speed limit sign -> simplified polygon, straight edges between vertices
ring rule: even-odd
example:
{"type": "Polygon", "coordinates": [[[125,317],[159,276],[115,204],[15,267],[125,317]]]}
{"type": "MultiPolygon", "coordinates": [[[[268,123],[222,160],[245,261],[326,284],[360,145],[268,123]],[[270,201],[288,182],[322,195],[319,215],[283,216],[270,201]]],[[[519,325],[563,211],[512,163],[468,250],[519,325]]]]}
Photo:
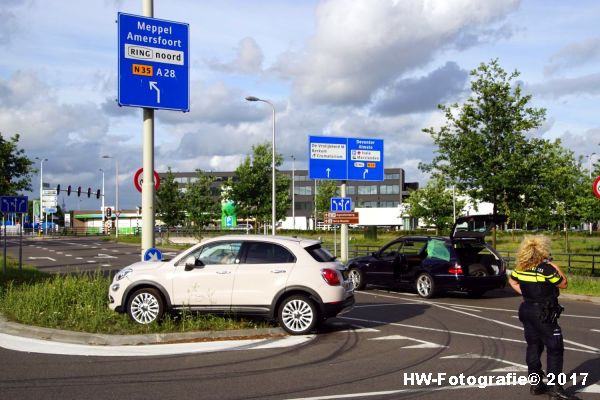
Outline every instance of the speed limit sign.
{"type": "Polygon", "coordinates": [[[600,176],[598,176],[594,181],[593,186],[593,190],[594,194],[596,197],[600,198],[600,176]]]}

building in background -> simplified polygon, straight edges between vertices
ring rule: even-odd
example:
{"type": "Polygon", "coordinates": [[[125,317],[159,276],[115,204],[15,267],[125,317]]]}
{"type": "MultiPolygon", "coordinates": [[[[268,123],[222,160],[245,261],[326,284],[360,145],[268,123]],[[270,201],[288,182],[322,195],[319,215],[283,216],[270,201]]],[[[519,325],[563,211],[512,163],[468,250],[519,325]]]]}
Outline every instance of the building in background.
{"type": "MultiPolygon", "coordinates": [[[[418,182],[405,182],[404,170],[400,168],[385,168],[383,181],[347,181],[346,188],[346,195],[352,199],[355,210],[359,212],[359,225],[391,226],[406,230],[416,228],[416,223],[406,214],[402,203],[409,195],[409,191],[418,189],[418,182]]],[[[281,228],[286,229],[315,229],[315,204],[317,185],[316,181],[308,178],[308,170],[293,170],[279,171],[290,177],[290,195],[294,186],[294,196],[295,212],[288,210],[286,220],[282,222],[281,228]],[[294,181],[292,186],[291,179],[294,175],[294,181]],[[292,215],[297,219],[293,220],[292,215]]],[[[205,175],[213,178],[212,191],[214,196],[218,198],[221,192],[221,186],[230,180],[235,184],[238,179],[234,172],[203,171],[205,175]]],[[[187,186],[197,179],[197,172],[172,172],[175,179],[181,189],[185,191],[187,186]]],[[[330,210],[317,210],[318,217],[317,221],[322,219],[322,213],[330,210]]],[[[158,174],[162,180],[166,176],[166,172],[158,174]]]]}

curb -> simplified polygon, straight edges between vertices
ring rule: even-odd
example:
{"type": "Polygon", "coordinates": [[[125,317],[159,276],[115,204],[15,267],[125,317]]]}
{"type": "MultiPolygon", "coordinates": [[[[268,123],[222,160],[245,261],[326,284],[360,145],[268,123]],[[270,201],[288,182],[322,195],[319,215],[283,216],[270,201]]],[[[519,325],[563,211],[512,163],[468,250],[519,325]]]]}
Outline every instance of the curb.
{"type": "Polygon", "coordinates": [[[249,339],[276,338],[288,336],[283,329],[279,328],[250,329],[223,331],[203,331],[179,333],[162,333],[131,335],[122,335],[100,334],[71,331],[26,325],[8,321],[0,315],[0,333],[43,340],[74,344],[108,346],[129,346],[159,344],[168,344],[186,342],[200,342],[249,339]]]}
{"type": "Polygon", "coordinates": [[[600,305],[600,297],[596,296],[582,295],[571,294],[565,293],[561,293],[559,297],[559,302],[561,300],[560,299],[564,299],[582,302],[592,303],[593,304],[600,305]]]}

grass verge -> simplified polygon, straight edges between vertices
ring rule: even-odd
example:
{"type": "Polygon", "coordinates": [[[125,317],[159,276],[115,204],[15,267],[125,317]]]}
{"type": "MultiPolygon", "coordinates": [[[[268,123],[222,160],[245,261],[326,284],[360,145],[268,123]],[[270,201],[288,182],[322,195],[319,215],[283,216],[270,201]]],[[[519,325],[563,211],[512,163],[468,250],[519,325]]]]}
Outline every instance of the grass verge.
{"type": "Polygon", "coordinates": [[[21,271],[9,262],[6,276],[0,270],[0,312],[9,320],[29,325],[92,333],[125,334],[160,333],[216,330],[251,329],[269,327],[268,323],[260,321],[251,321],[234,318],[188,313],[184,312],[177,315],[169,315],[160,323],[142,325],[134,323],[124,314],[117,313],[109,309],[107,303],[107,296],[110,280],[99,273],[79,275],[49,275],[30,268],[25,268],[21,271]]]}

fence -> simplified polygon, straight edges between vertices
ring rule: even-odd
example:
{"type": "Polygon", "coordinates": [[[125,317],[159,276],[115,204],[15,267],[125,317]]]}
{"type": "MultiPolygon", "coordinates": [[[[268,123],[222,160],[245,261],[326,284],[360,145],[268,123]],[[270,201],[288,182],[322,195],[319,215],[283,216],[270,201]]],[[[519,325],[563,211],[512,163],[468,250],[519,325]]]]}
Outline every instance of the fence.
{"type": "MultiPolygon", "coordinates": [[[[594,276],[600,276],[600,254],[588,253],[552,253],[553,259],[563,270],[570,273],[587,274],[594,276]]],[[[348,258],[353,258],[370,254],[381,248],[377,246],[361,245],[349,245],[348,250],[348,258]]],[[[498,252],[505,261],[507,268],[511,268],[515,261],[516,251],[497,250],[498,252]]],[[[334,248],[332,243],[325,243],[326,247],[331,250],[334,248]]]]}

